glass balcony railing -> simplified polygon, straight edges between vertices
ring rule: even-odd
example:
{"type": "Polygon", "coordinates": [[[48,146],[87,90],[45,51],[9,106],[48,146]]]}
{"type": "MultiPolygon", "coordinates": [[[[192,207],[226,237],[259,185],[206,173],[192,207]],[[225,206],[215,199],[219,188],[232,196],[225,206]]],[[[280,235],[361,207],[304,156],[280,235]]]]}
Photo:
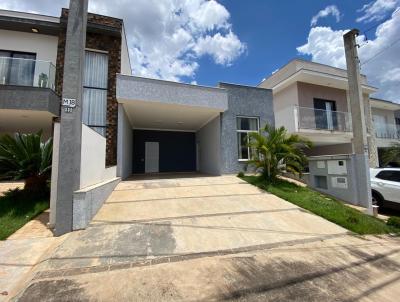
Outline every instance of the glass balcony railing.
{"type": "Polygon", "coordinates": [[[36,60],[5,57],[0,57],[0,85],[8,85],[27,86],[55,89],[55,66],[51,62],[36,60]]]}
{"type": "Polygon", "coordinates": [[[385,123],[376,123],[375,121],[374,125],[376,136],[377,138],[388,139],[395,139],[400,140],[400,125],[391,124],[385,123]]]}
{"type": "Polygon", "coordinates": [[[295,116],[297,119],[298,129],[324,130],[346,132],[352,132],[351,115],[347,112],[332,111],[312,108],[308,107],[301,107],[295,106],[295,116]]]}

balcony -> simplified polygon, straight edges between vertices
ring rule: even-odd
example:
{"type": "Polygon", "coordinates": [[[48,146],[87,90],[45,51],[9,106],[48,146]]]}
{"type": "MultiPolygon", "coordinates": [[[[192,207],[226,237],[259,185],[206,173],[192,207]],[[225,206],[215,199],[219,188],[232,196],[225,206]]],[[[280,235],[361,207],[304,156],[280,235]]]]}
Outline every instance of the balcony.
{"type": "Polygon", "coordinates": [[[400,125],[391,124],[385,123],[379,123],[375,122],[374,124],[376,137],[380,139],[400,140],[400,125]]]}
{"type": "Polygon", "coordinates": [[[5,109],[10,113],[10,110],[25,110],[46,112],[53,116],[58,116],[60,112],[60,98],[55,92],[55,77],[56,67],[50,62],[37,60],[5,57],[0,57],[0,110],[5,109]]]}
{"type": "Polygon", "coordinates": [[[336,132],[352,132],[351,116],[348,112],[330,111],[321,109],[317,109],[308,107],[302,107],[296,106],[294,110],[295,110],[295,120],[296,124],[298,130],[318,130],[336,132]]]}
{"type": "Polygon", "coordinates": [[[5,57],[0,57],[0,85],[4,85],[25,86],[55,89],[55,66],[51,62],[36,60],[5,57]]]}

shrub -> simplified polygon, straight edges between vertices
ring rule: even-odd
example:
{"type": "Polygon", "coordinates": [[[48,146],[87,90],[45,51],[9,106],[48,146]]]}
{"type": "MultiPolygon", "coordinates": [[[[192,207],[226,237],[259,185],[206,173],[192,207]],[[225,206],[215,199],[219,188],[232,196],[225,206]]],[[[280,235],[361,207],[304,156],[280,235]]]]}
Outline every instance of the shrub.
{"type": "Polygon", "coordinates": [[[387,222],[387,225],[392,226],[398,228],[400,228],[400,217],[393,216],[389,218],[387,222]]]}
{"type": "Polygon", "coordinates": [[[48,183],[51,173],[52,147],[52,138],[43,143],[41,140],[42,138],[42,132],[40,131],[35,134],[25,134],[17,133],[13,136],[7,134],[0,136],[0,178],[18,180],[25,179],[24,190],[34,195],[42,195],[47,193],[48,189],[48,183]]]}
{"type": "Polygon", "coordinates": [[[301,174],[302,171],[307,162],[307,158],[303,150],[306,149],[311,148],[312,144],[308,139],[295,134],[288,134],[286,129],[284,127],[276,128],[267,124],[266,124],[260,133],[256,132],[249,133],[249,145],[252,151],[252,157],[248,164],[254,167],[256,171],[261,173],[262,178],[268,181],[275,181],[278,174],[284,170],[296,174],[301,174]]]}
{"type": "Polygon", "coordinates": [[[244,172],[242,171],[241,171],[236,175],[240,178],[241,178],[245,176],[244,172]]]}

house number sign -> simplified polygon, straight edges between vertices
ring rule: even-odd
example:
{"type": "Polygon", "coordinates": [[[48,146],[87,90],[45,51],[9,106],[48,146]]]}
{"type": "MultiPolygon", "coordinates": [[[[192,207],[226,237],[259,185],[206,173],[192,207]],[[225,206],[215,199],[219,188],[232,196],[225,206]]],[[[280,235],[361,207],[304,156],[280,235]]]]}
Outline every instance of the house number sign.
{"type": "Polygon", "coordinates": [[[63,106],[66,113],[71,113],[76,106],[76,99],[67,98],[63,98],[62,105],[63,106]]]}

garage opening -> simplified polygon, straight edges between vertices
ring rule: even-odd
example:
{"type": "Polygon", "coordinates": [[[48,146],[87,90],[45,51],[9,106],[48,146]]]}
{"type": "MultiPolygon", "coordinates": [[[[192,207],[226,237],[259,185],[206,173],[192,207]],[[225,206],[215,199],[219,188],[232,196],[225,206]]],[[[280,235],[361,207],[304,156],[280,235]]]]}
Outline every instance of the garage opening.
{"type": "Polygon", "coordinates": [[[147,130],[133,129],[133,153],[132,170],[133,174],[152,173],[183,172],[196,172],[196,132],[147,130]]]}

